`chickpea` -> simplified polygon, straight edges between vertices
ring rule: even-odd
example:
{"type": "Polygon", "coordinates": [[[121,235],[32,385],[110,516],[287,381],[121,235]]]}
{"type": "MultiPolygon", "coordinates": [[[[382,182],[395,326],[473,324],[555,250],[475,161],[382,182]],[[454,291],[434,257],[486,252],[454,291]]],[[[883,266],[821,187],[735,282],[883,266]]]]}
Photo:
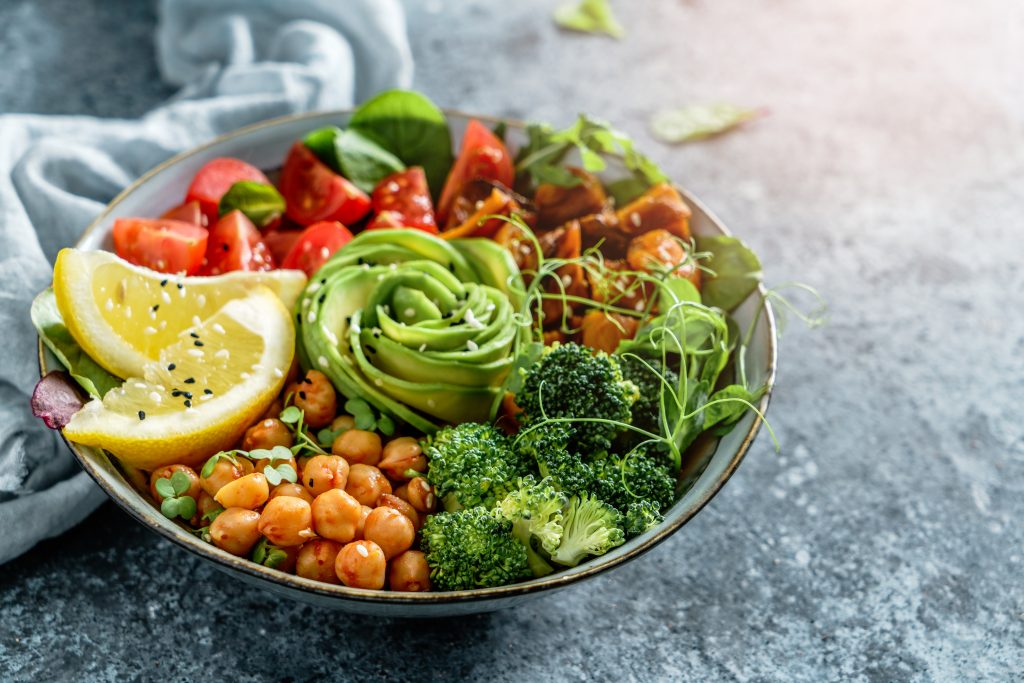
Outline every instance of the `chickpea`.
{"type": "Polygon", "coordinates": [[[392,591],[413,592],[430,591],[429,569],[423,552],[415,550],[408,550],[393,559],[390,564],[389,575],[389,586],[392,591]]]}
{"type": "Polygon", "coordinates": [[[237,458],[237,464],[226,458],[219,458],[213,467],[209,477],[200,477],[200,484],[203,490],[215,497],[220,489],[227,484],[253,472],[252,462],[244,458],[237,458]]]}
{"type": "Polygon", "coordinates": [[[355,428],[355,418],[350,415],[345,414],[337,416],[331,423],[329,428],[333,431],[347,431],[355,428]]]}
{"type": "Polygon", "coordinates": [[[196,515],[192,523],[196,526],[205,526],[203,517],[212,511],[221,508],[221,507],[210,494],[205,491],[200,491],[197,501],[197,508],[196,515]]]}
{"type": "Polygon", "coordinates": [[[422,472],[426,470],[427,462],[419,442],[413,437],[399,437],[386,444],[383,450],[383,457],[380,461],[378,467],[386,473],[388,477],[394,480],[408,480],[407,471],[411,470],[422,472]]]}
{"type": "Polygon", "coordinates": [[[349,543],[343,547],[336,558],[335,567],[336,574],[344,585],[351,587],[380,590],[384,586],[386,571],[386,558],[381,548],[371,541],[362,540],[349,543]]]}
{"type": "Polygon", "coordinates": [[[331,489],[316,497],[312,504],[312,520],[316,533],[325,538],[343,543],[347,543],[355,539],[359,528],[362,514],[359,502],[349,494],[339,489],[331,489]]]}
{"type": "Polygon", "coordinates": [[[159,468],[153,471],[150,477],[150,491],[154,499],[159,503],[163,501],[163,497],[157,492],[156,483],[159,479],[164,478],[170,479],[175,472],[183,472],[189,479],[189,487],[183,495],[191,496],[194,500],[198,501],[200,490],[200,478],[192,468],[185,465],[176,464],[159,468]]]}
{"type": "Polygon", "coordinates": [[[312,522],[311,505],[303,499],[291,496],[281,496],[267,503],[260,516],[258,528],[260,533],[276,546],[283,547],[298,546],[314,536],[311,526],[312,522]]]}
{"type": "Polygon", "coordinates": [[[302,484],[315,497],[331,489],[345,489],[347,484],[350,473],[349,463],[339,456],[333,455],[329,456],[317,455],[310,459],[302,468],[302,484]]]}
{"type": "Polygon", "coordinates": [[[374,432],[356,429],[351,429],[340,434],[334,441],[331,448],[333,454],[343,457],[351,464],[359,464],[376,465],[381,459],[382,449],[380,436],[374,432]]]}
{"type": "Polygon", "coordinates": [[[404,500],[393,494],[382,494],[377,503],[377,508],[384,507],[394,509],[409,518],[415,529],[419,529],[421,525],[421,519],[418,513],[415,509],[408,501],[404,500]]]}
{"type": "Polygon", "coordinates": [[[225,508],[232,507],[239,507],[252,510],[264,504],[269,499],[269,486],[266,478],[262,473],[254,472],[228,483],[219,490],[213,498],[225,508]]]}
{"type": "Polygon", "coordinates": [[[314,539],[304,544],[299,550],[296,566],[296,574],[301,577],[337,585],[340,581],[335,570],[335,564],[337,556],[341,549],[341,544],[327,539],[314,539]]]}
{"type": "Polygon", "coordinates": [[[298,354],[295,354],[285,378],[285,385],[289,385],[294,383],[298,380],[300,369],[298,354]]]}
{"type": "Polygon", "coordinates": [[[289,386],[287,391],[292,394],[292,401],[294,405],[304,411],[304,422],[313,429],[320,429],[330,424],[337,413],[337,398],[335,390],[326,375],[316,370],[309,370],[303,379],[289,386]]]}
{"type": "Polygon", "coordinates": [[[432,485],[423,477],[417,477],[410,481],[408,485],[407,498],[408,502],[419,512],[428,513],[433,512],[437,506],[437,499],[432,485]]]}
{"type": "Polygon", "coordinates": [[[283,482],[274,488],[271,492],[268,500],[272,500],[277,497],[282,496],[288,496],[300,498],[304,500],[308,503],[312,503],[314,499],[312,495],[300,484],[295,483],[283,482]]]}
{"type": "Polygon", "coordinates": [[[351,495],[363,505],[374,505],[382,493],[392,493],[391,484],[377,467],[363,464],[355,464],[350,468],[345,491],[351,495]]]}
{"type": "Polygon", "coordinates": [[[385,554],[386,559],[390,559],[410,548],[415,540],[415,528],[413,523],[408,517],[398,510],[390,507],[377,507],[370,513],[365,522],[364,531],[364,538],[377,544],[385,554]]]}
{"type": "Polygon", "coordinates": [[[224,510],[210,525],[209,533],[212,541],[217,547],[237,556],[245,556],[259,540],[260,534],[258,527],[260,514],[252,510],[236,507],[232,507],[224,510]]]}
{"type": "Polygon", "coordinates": [[[262,417],[263,419],[270,418],[277,419],[283,409],[283,402],[280,396],[273,401],[265,412],[262,417]]]}
{"type": "Polygon", "coordinates": [[[244,435],[241,448],[246,451],[257,449],[270,449],[278,445],[290,448],[294,442],[293,435],[287,426],[277,418],[265,418],[248,428],[244,435]]]}
{"type": "Polygon", "coordinates": [[[364,536],[365,523],[367,518],[374,508],[365,505],[361,505],[360,516],[356,531],[356,540],[362,540],[364,536]]]}

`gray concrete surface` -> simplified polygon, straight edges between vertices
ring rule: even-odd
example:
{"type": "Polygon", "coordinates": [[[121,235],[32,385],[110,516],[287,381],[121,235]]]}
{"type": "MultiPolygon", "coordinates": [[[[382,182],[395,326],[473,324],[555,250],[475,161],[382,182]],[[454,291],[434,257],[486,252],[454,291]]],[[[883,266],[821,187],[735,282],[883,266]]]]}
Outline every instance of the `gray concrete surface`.
{"type": "MultiPolygon", "coordinates": [[[[1024,235],[1024,6],[1013,0],[939,0],[613,1],[629,35],[622,41],[557,33],[547,15],[553,2],[410,1],[410,29],[418,62],[417,85],[445,106],[565,122],[578,110],[601,114],[645,142],[652,155],[760,251],[770,283],[799,280],[817,285],[832,304],[831,325],[811,333],[792,325],[782,341],[780,382],[769,415],[783,445],[778,455],[763,436],[729,485],[691,524],[656,551],[608,576],[516,610],[451,621],[411,622],[359,618],[288,604],[250,591],[144,531],[108,504],[67,536],[42,545],[0,571],[0,680],[352,680],[1024,681],[1024,526],[1024,235]],[[770,116],[728,137],[678,149],[653,144],[644,130],[649,113],[661,106],[720,100],[769,107],[770,116]]],[[[0,110],[135,116],[164,97],[148,40],[155,18],[149,3],[5,0],[0,5],[0,110]]]]}

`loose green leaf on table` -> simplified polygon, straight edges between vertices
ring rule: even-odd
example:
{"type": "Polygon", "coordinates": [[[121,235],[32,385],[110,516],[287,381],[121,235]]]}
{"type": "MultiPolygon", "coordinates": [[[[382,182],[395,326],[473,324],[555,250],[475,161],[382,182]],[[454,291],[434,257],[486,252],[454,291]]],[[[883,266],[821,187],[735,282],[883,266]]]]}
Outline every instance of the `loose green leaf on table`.
{"type": "Polygon", "coordinates": [[[756,289],[762,278],[761,264],[755,253],[738,238],[721,235],[717,236],[696,236],[696,246],[699,251],[711,253],[710,259],[703,264],[712,272],[705,275],[702,287],[702,299],[706,305],[720,308],[728,312],[734,309],[756,289]]]}
{"type": "Polygon", "coordinates": [[[664,110],[657,113],[651,118],[651,129],[655,137],[663,142],[674,144],[702,139],[723,133],[760,115],[760,110],[740,107],[729,104],[715,104],[711,105],[691,105],[675,109],[664,110]]]}
{"type": "Polygon", "coordinates": [[[605,34],[619,39],[625,34],[624,30],[615,17],[608,0],[580,0],[576,2],[572,2],[564,4],[555,9],[553,17],[556,24],[565,29],[588,33],[605,34]]]}
{"type": "Polygon", "coordinates": [[[233,184],[221,199],[218,207],[219,215],[223,216],[234,210],[239,210],[259,228],[263,228],[281,217],[285,209],[285,200],[273,185],[254,181],[240,181],[233,184]]]}

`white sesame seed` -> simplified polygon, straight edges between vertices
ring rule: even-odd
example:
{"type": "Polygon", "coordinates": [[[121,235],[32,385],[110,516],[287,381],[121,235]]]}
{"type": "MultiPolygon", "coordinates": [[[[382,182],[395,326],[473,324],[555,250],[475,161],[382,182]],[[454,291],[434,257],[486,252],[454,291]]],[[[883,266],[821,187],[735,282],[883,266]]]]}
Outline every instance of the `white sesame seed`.
{"type": "Polygon", "coordinates": [[[251,368],[252,370],[257,372],[262,370],[263,368],[262,364],[256,363],[257,364],[253,364],[251,368]]]}
{"type": "Polygon", "coordinates": [[[197,327],[201,326],[202,322],[198,315],[193,315],[191,321],[193,325],[197,327]]]}
{"type": "Polygon", "coordinates": [[[243,379],[249,379],[251,375],[247,372],[242,372],[241,374],[240,372],[240,377],[243,379]]]}
{"type": "Polygon", "coordinates": [[[172,302],[170,296],[166,290],[165,290],[161,292],[161,297],[164,303],[168,304],[172,302]]]}
{"type": "Polygon", "coordinates": [[[479,348],[478,344],[474,341],[472,340],[468,340],[467,343],[467,349],[470,351],[477,351],[479,348]]]}
{"type": "Polygon", "coordinates": [[[431,493],[427,495],[425,502],[428,509],[433,507],[435,498],[433,493],[431,493]]]}
{"type": "Polygon", "coordinates": [[[336,335],[329,329],[325,327],[321,327],[324,334],[331,343],[332,345],[337,346],[338,344],[338,339],[336,335]]]}
{"type": "Polygon", "coordinates": [[[470,308],[466,310],[464,317],[465,321],[470,328],[477,329],[481,329],[485,326],[476,318],[474,311],[470,308]]]}
{"type": "Polygon", "coordinates": [[[362,264],[362,269],[365,270],[369,270],[370,268],[370,264],[366,263],[362,264]]]}
{"type": "Polygon", "coordinates": [[[280,368],[274,368],[273,372],[274,372],[275,377],[280,378],[284,376],[284,374],[280,368]]]}
{"type": "Polygon", "coordinates": [[[315,310],[311,309],[308,314],[307,319],[310,324],[315,323],[317,317],[316,314],[315,310]]]}
{"type": "Polygon", "coordinates": [[[206,401],[214,397],[213,396],[212,394],[204,394],[200,396],[198,400],[202,401],[206,401]]]}
{"type": "Polygon", "coordinates": [[[412,308],[408,308],[404,310],[404,315],[407,317],[414,317],[416,313],[416,311],[412,308]]]}
{"type": "Polygon", "coordinates": [[[199,307],[202,308],[206,306],[206,301],[207,303],[206,296],[203,294],[199,294],[196,301],[199,307]]]}
{"type": "Polygon", "coordinates": [[[202,350],[196,349],[188,349],[187,352],[190,355],[197,358],[202,358],[204,354],[202,350]]]}
{"type": "Polygon", "coordinates": [[[356,551],[364,558],[366,558],[370,555],[367,549],[364,545],[360,544],[356,546],[356,551]]]}
{"type": "Polygon", "coordinates": [[[323,368],[327,368],[329,364],[327,358],[322,355],[318,357],[318,365],[323,368]]]}
{"type": "Polygon", "coordinates": [[[638,213],[634,212],[630,214],[630,221],[634,227],[639,227],[642,225],[642,221],[641,217],[638,213]]]}
{"type": "Polygon", "coordinates": [[[399,184],[393,180],[387,184],[386,188],[389,193],[397,193],[401,188],[399,184]]]}
{"type": "Polygon", "coordinates": [[[132,309],[130,306],[126,306],[124,310],[125,317],[129,320],[132,316],[132,309]]]}
{"type": "Polygon", "coordinates": [[[186,296],[186,289],[183,285],[178,288],[178,293],[180,298],[185,298],[186,296]]]}
{"type": "Polygon", "coordinates": [[[105,306],[105,310],[109,311],[113,311],[114,305],[112,299],[108,298],[106,301],[105,306]]]}
{"type": "Polygon", "coordinates": [[[226,332],[225,328],[219,323],[215,323],[211,326],[213,330],[220,334],[225,334],[226,332]]]}
{"type": "Polygon", "coordinates": [[[307,288],[307,292],[312,293],[310,294],[317,292],[321,287],[321,282],[317,281],[312,282],[307,288]]]}
{"type": "Polygon", "coordinates": [[[148,385],[142,382],[135,382],[134,381],[133,386],[138,389],[144,389],[148,388],[148,385]]]}
{"type": "Polygon", "coordinates": [[[214,357],[218,359],[225,359],[229,358],[230,354],[229,349],[221,349],[215,353],[214,357]]]}
{"type": "Polygon", "coordinates": [[[148,335],[152,335],[156,334],[157,330],[153,327],[152,326],[148,326],[143,329],[144,334],[148,335]]]}
{"type": "Polygon", "coordinates": [[[427,348],[427,344],[425,343],[424,343],[420,345],[419,350],[420,352],[424,352],[427,348]]]}
{"type": "Polygon", "coordinates": [[[382,387],[384,383],[382,379],[379,378],[375,379],[374,384],[378,387],[382,387]]]}
{"type": "Polygon", "coordinates": [[[163,270],[166,266],[166,261],[163,259],[158,259],[156,263],[157,269],[159,270],[163,270]]]}
{"type": "Polygon", "coordinates": [[[397,270],[397,263],[393,263],[389,264],[389,269],[392,270],[397,270]]]}
{"type": "Polygon", "coordinates": [[[167,321],[166,320],[162,320],[159,324],[158,326],[160,330],[162,330],[166,329],[167,325],[167,321]]]}
{"type": "Polygon", "coordinates": [[[162,399],[160,394],[154,391],[149,393],[149,399],[154,403],[160,403],[162,399]]]}

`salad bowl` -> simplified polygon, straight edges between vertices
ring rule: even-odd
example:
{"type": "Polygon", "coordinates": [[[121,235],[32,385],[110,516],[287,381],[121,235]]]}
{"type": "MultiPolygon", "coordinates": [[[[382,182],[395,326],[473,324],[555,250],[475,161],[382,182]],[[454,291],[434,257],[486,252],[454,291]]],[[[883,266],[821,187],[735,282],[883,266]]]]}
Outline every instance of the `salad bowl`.
{"type": "MultiPolygon", "coordinates": [[[[762,426],[757,414],[749,410],[729,433],[717,438],[702,438],[688,451],[681,475],[684,491],[660,525],[601,556],[555,574],[501,587],[443,592],[405,593],[350,588],[322,583],[278,571],[232,555],[197,538],[184,527],[164,517],[140,492],[131,471],[99,449],[65,441],[82,467],[115,503],[144,526],[234,577],[283,597],[357,613],[415,618],[463,615],[513,606],[597,576],[643,555],[676,533],[705,506],[735,472],[762,426]]],[[[262,169],[276,168],[292,143],[312,130],[329,125],[345,125],[351,111],[331,111],[284,117],[243,128],[176,156],[146,173],[114,199],[85,230],[76,246],[84,250],[112,249],[112,227],[116,218],[158,214],[174,205],[200,167],[216,157],[236,157],[262,169]]],[[[745,350],[746,373],[755,384],[766,387],[756,406],[763,416],[767,408],[776,370],[776,325],[762,285],[731,313],[742,332],[751,334],[745,350]]],[[[460,139],[470,119],[506,125],[506,138],[513,149],[526,141],[524,123],[446,111],[454,140],[460,139]]],[[[696,235],[728,235],[727,228],[684,188],[678,188],[692,210],[691,227],[696,235]]],[[[39,357],[40,375],[62,367],[40,340],[39,357]]],[[[601,179],[614,180],[618,169],[610,163],[601,179]]]]}

